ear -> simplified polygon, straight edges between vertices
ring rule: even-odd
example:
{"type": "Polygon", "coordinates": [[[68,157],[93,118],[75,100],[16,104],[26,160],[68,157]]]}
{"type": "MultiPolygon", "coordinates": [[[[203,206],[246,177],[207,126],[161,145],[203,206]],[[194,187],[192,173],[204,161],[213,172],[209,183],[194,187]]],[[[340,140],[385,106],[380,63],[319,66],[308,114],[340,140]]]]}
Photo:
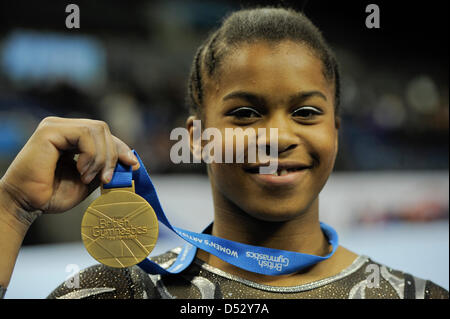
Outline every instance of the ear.
{"type": "Polygon", "coordinates": [[[201,133],[201,128],[195,127],[194,122],[195,121],[199,120],[198,116],[192,115],[187,118],[186,123],[186,129],[187,129],[189,133],[189,137],[190,151],[193,155],[194,157],[194,162],[197,162],[196,159],[198,160],[201,159],[201,148],[202,150],[201,143],[201,139],[200,137],[200,141],[195,142],[194,137],[194,128],[199,129],[200,131],[200,132],[195,132],[197,133],[197,137],[200,136],[201,138],[201,133]]]}
{"type": "Polygon", "coordinates": [[[341,126],[341,117],[337,115],[336,117],[335,115],[335,126],[337,130],[339,130],[341,126]]]}
{"type": "Polygon", "coordinates": [[[336,131],[335,142],[335,147],[336,153],[338,152],[339,140],[339,132],[341,125],[341,120],[340,116],[336,116],[335,119],[335,127],[336,131]]]}

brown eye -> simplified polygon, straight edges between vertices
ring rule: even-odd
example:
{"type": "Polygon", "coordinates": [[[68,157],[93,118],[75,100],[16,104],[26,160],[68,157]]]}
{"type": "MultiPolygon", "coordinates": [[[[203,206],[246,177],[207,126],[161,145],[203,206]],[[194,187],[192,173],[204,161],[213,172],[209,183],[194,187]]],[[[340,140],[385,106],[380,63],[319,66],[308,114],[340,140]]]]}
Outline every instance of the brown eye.
{"type": "Polygon", "coordinates": [[[231,111],[226,114],[228,116],[232,116],[238,119],[250,119],[257,118],[261,117],[261,114],[254,109],[249,107],[241,107],[231,111]]]}
{"type": "Polygon", "coordinates": [[[303,119],[313,119],[315,116],[323,114],[323,112],[317,108],[315,107],[309,106],[305,106],[297,109],[292,113],[292,116],[295,117],[303,119]]]}

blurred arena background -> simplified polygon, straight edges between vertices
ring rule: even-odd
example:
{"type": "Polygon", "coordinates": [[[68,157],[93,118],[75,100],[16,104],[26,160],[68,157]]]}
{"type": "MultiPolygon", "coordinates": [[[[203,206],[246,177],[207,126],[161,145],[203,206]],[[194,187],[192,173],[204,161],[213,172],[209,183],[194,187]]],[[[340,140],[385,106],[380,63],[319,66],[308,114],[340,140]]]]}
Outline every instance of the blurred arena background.
{"type": "MultiPolygon", "coordinates": [[[[184,104],[185,84],[194,53],[211,28],[217,26],[224,15],[241,7],[283,4],[302,10],[322,31],[336,52],[342,68],[342,124],[339,153],[335,170],[321,195],[321,219],[337,228],[343,245],[378,261],[433,281],[448,289],[449,250],[448,223],[449,202],[448,143],[449,116],[448,71],[448,31],[447,8],[443,2],[418,6],[376,0],[381,12],[381,29],[366,29],[365,24],[367,1],[180,1],[72,1],[80,6],[80,29],[67,29],[65,25],[67,1],[26,1],[0,2],[0,177],[42,119],[49,115],[105,120],[110,126],[112,132],[138,151],[154,181],[164,208],[173,224],[198,231],[212,220],[212,201],[204,167],[197,164],[176,165],[169,160],[170,130],[183,125],[187,114],[184,104]]],[[[81,245],[80,224],[85,207],[99,194],[95,192],[82,204],[66,214],[43,216],[34,223],[24,241],[6,298],[43,298],[77,268],[83,268],[95,263],[81,245]]],[[[181,244],[179,239],[162,228],[160,240],[152,255],[181,244]]]]}

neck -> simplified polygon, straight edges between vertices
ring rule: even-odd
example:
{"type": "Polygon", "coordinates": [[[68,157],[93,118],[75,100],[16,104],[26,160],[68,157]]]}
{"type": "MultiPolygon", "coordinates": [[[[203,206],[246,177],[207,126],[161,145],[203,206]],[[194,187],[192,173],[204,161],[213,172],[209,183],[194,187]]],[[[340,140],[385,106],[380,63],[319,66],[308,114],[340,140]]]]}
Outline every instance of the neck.
{"type": "MultiPolygon", "coordinates": [[[[315,200],[308,210],[304,212],[297,217],[288,221],[279,222],[265,221],[254,218],[223,197],[213,193],[215,213],[212,235],[222,238],[246,244],[277,249],[294,251],[309,254],[324,256],[331,252],[331,247],[321,229],[318,217],[318,199],[315,200]]],[[[303,283],[309,280],[326,277],[327,269],[325,261],[311,267],[301,273],[278,276],[269,276],[247,271],[227,263],[216,257],[202,250],[198,250],[197,257],[209,264],[224,271],[252,281],[274,285],[287,285],[303,283]],[[302,273],[307,275],[301,278],[302,273]]]]}
{"type": "Polygon", "coordinates": [[[326,255],[329,249],[329,245],[326,238],[320,229],[320,225],[318,217],[318,204],[317,200],[313,203],[309,209],[301,214],[296,218],[286,221],[276,222],[257,219],[244,212],[232,203],[222,197],[219,199],[215,199],[215,215],[212,233],[215,236],[246,244],[258,246],[299,252],[318,255],[326,255]]]}

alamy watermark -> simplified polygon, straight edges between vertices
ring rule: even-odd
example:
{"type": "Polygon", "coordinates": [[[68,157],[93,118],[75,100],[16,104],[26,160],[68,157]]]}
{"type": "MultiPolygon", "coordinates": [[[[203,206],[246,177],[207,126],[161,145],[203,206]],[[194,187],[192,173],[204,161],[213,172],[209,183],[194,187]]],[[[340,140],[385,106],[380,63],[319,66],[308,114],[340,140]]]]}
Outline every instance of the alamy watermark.
{"type": "Polygon", "coordinates": [[[173,145],[170,151],[170,158],[174,164],[185,163],[201,163],[202,159],[206,164],[217,163],[248,163],[269,164],[265,166],[259,166],[259,174],[272,174],[276,172],[278,167],[278,128],[270,128],[268,137],[265,128],[250,128],[242,129],[241,127],[235,128],[225,128],[224,135],[219,129],[212,127],[208,127],[202,131],[200,120],[193,120],[192,143],[192,161],[191,158],[191,136],[189,131],[185,128],[180,127],[173,129],[170,135],[170,139],[179,141],[173,145]]]}
{"type": "Polygon", "coordinates": [[[80,9],[78,5],[76,4],[70,4],[66,6],[65,11],[67,13],[69,13],[66,18],[65,20],[65,24],[68,29],[72,29],[73,28],[79,29],[80,27],[80,9]]]}
{"type": "Polygon", "coordinates": [[[368,264],[365,269],[365,273],[371,273],[367,276],[366,287],[369,288],[379,288],[380,286],[380,267],[376,264],[368,264]]]}
{"type": "Polygon", "coordinates": [[[374,28],[379,29],[380,27],[380,9],[378,5],[376,4],[370,4],[366,6],[366,13],[370,13],[366,18],[365,23],[367,28],[371,29],[374,28]]]}

